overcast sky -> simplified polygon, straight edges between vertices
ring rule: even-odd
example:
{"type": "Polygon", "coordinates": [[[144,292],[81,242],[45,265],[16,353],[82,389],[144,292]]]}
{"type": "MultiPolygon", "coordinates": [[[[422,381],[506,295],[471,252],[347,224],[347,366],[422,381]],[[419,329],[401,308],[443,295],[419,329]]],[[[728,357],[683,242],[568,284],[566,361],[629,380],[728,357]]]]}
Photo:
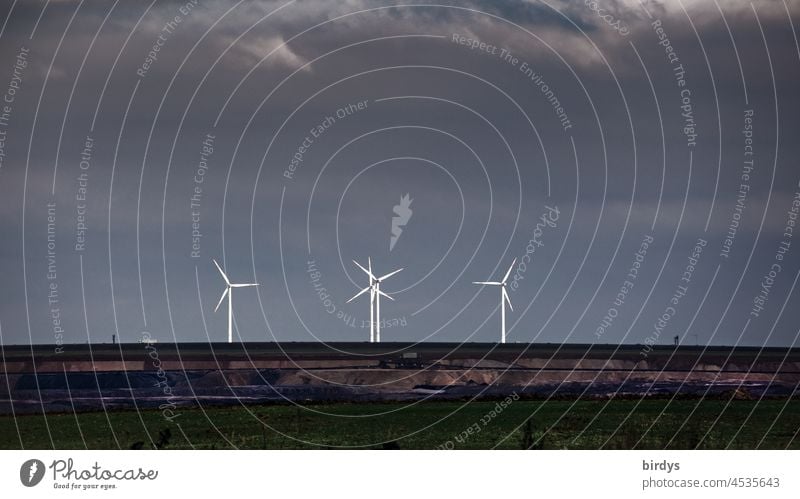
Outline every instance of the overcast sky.
{"type": "Polygon", "coordinates": [[[217,258],[235,282],[259,282],[261,287],[235,290],[236,335],[247,341],[367,341],[368,298],[345,302],[368,283],[353,258],[382,274],[404,268],[381,285],[396,301],[382,300],[383,341],[497,341],[500,335],[499,292],[470,282],[500,279],[516,257],[510,281],[509,342],[671,343],[676,335],[689,344],[795,345],[800,324],[796,283],[800,266],[800,242],[785,234],[800,181],[798,158],[800,55],[797,36],[800,1],[472,1],[422,5],[377,1],[170,1],[20,0],[0,6],[0,235],[0,329],[3,344],[28,343],[138,341],[145,330],[161,341],[225,341],[227,310],[213,311],[225,286],[211,261],[217,258]]]}

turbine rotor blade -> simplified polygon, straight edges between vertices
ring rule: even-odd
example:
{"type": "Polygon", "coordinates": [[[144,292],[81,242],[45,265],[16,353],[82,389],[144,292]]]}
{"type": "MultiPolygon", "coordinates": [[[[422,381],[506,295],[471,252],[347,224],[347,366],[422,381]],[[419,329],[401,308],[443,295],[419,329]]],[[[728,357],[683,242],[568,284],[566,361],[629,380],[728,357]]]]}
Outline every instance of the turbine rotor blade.
{"type": "Polygon", "coordinates": [[[259,284],[255,283],[249,283],[245,284],[231,284],[230,286],[235,288],[250,287],[259,286],[259,284]]]}
{"type": "Polygon", "coordinates": [[[227,276],[215,259],[212,259],[212,260],[222,276],[225,282],[229,287],[231,284],[227,276]]]}
{"type": "Polygon", "coordinates": [[[370,286],[363,289],[347,301],[346,303],[350,303],[351,302],[361,295],[368,291],[372,291],[372,287],[370,286]]]}
{"type": "Polygon", "coordinates": [[[484,285],[496,285],[498,286],[503,284],[499,282],[473,282],[473,284],[484,285]]]}
{"type": "Polygon", "coordinates": [[[403,270],[403,268],[400,268],[381,277],[376,280],[381,281],[403,270]]]}
{"type": "Polygon", "coordinates": [[[516,257],[512,262],[512,263],[501,282],[501,283],[505,284],[507,281],[509,277],[516,262],[516,257]]]}
{"type": "Polygon", "coordinates": [[[395,300],[394,298],[382,291],[378,290],[377,292],[378,294],[387,298],[393,301],[395,300]]]}
{"type": "Polygon", "coordinates": [[[353,261],[354,265],[355,264],[364,272],[371,278],[369,279],[375,279],[374,275],[372,274],[371,270],[368,270],[354,260],[353,261]]]}
{"type": "Polygon", "coordinates": [[[227,295],[230,291],[230,288],[226,287],[226,288],[221,297],[217,305],[214,310],[215,312],[217,311],[227,295]]]}
{"type": "Polygon", "coordinates": [[[502,290],[502,295],[503,299],[507,302],[508,305],[510,310],[513,311],[513,308],[511,304],[510,298],[505,287],[503,287],[502,290]]]}

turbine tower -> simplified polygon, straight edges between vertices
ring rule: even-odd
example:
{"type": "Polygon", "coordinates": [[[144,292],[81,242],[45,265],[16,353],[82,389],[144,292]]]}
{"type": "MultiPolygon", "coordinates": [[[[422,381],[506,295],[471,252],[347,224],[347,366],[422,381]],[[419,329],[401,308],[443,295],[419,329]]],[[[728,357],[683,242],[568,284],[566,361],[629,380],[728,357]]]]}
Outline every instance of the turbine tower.
{"type": "Polygon", "coordinates": [[[513,311],[509,296],[506,289],[507,281],[516,262],[516,258],[515,258],[502,280],[499,282],[473,282],[473,284],[486,285],[499,286],[501,291],[500,303],[501,311],[501,343],[506,343],[506,316],[505,305],[508,304],[509,309],[513,311]]]}
{"type": "Polygon", "coordinates": [[[232,288],[253,287],[258,285],[257,283],[235,284],[231,283],[228,277],[217,262],[215,259],[213,261],[223,278],[226,284],[226,288],[221,297],[214,311],[216,312],[219,308],[226,296],[228,297],[228,343],[233,343],[233,321],[232,288]]]}
{"type": "Polygon", "coordinates": [[[371,258],[368,258],[368,267],[365,268],[353,259],[353,263],[368,275],[369,279],[369,285],[360,291],[347,302],[348,304],[361,295],[369,291],[370,295],[370,342],[380,342],[380,297],[383,296],[391,300],[395,300],[392,297],[380,290],[380,282],[404,269],[401,268],[377,278],[372,274],[371,258]]]}

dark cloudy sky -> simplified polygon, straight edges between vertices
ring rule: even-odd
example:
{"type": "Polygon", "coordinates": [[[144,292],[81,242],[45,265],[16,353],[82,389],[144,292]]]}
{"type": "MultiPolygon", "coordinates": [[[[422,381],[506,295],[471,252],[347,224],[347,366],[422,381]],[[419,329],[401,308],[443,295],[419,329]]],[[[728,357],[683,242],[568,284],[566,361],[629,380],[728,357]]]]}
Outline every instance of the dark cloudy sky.
{"type": "Polygon", "coordinates": [[[135,341],[146,331],[161,341],[224,341],[226,312],[213,310],[224,287],[210,259],[217,258],[235,281],[259,281],[260,288],[237,290],[234,303],[238,336],[249,341],[359,341],[368,339],[368,302],[344,303],[367,282],[351,260],[371,259],[378,273],[405,268],[382,285],[397,301],[383,300],[384,341],[495,341],[499,336],[498,295],[470,281],[499,279],[515,257],[508,341],[668,343],[678,334],[685,343],[795,345],[800,324],[796,284],[800,269],[800,240],[785,235],[800,180],[798,157],[800,54],[797,37],[799,1],[644,0],[443,2],[439,5],[375,1],[206,1],[17,0],[0,5],[0,145],[0,329],[3,344],[25,343],[135,341]],[[411,215],[390,252],[394,210],[409,193],[411,215]],[[628,276],[643,242],[652,238],[634,281],[628,276]],[[686,270],[699,239],[706,243],[695,264],[686,270]],[[539,217],[556,209],[558,219],[544,225],[539,217]],[[202,235],[193,251],[193,229],[202,235]]]}

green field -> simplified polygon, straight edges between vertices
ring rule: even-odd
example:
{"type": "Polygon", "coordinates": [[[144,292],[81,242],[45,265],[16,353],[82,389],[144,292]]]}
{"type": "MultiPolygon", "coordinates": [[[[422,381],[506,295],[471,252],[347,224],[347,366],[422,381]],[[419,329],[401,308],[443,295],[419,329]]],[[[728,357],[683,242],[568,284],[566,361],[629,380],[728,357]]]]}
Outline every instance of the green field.
{"type": "Polygon", "coordinates": [[[508,449],[632,449],[693,448],[716,449],[800,449],[800,400],[767,400],[759,402],[744,400],[650,400],[578,401],[542,401],[518,400],[497,411],[497,401],[463,402],[429,402],[412,405],[396,403],[346,404],[323,404],[306,406],[274,405],[178,409],[173,422],[167,421],[159,410],[85,413],[18,416],[0,416],[0,447],[8,449],[116,449],[145,448],[184,449],[295,449],[352,447],[369,448],[431,449],[443,446],[459,449],[503,448],[508,449]]]}

